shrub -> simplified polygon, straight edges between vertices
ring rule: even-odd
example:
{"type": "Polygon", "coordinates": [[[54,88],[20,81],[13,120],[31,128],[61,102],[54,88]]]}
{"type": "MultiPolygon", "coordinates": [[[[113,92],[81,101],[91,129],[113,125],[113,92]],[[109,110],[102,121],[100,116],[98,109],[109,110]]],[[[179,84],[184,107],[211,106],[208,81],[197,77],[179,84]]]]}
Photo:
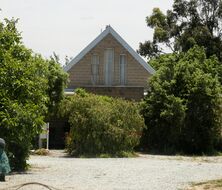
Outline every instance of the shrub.
{"type": "Polygon", "coordinates": [[[217,141],[215,145],[217,150],[222,153],[222,134],[220,138],[218,141],[217,141]]]}
{"type": "Polygon", "coordinates": [[[82,90],[78,90],[76,95],[63,101],[61,108],[63,115],[65,115],[69,118],[69,122],[71,126],[70,136],[68,142],[68,150],[70,154],[83,155],[90,155],[94,156],[103,154],[116,155],[120,154],[122,152],[133,152],[134,147],[138,145],[142,130],[144,126],[144,122],[142,117],[140,116],[138,106],[136,103],[131,102],[120,99],[116,99],[104,96],[100,96],[86,93],[82,90]]]}
{"type": "Polygon", "coordinates": [[[17,171],[26,170],[28,166],[26,162],[29,156],[29,151],[30,145],[27,141],[22,142],[18,140],[14,141],[10,141],[7,145],[7,151],[8,157],[10,161],[10,165],[13,170],[17,171]]]}
{"type": "Polygon", "coordinates": [[[165,55],[160,58],[155,60],[155,64],[159,65],[159,68],[155,75],[150,79],[150,89],[145,99],[142,112],[144,116],[147,127],[144,131],[142,142],[144,147],[150,150],[154,149],[154,150],[165,153],[183,152],[190,154],[195,154],[210,153],[214,152],[218,145],[221,135],[221,85],[218,80],[218,73],[214,71],[217,70],[219,64],[218,60],[214,57],[207,59],[203,49],[199,47],[195,47],[186,53],[165,55]]]}

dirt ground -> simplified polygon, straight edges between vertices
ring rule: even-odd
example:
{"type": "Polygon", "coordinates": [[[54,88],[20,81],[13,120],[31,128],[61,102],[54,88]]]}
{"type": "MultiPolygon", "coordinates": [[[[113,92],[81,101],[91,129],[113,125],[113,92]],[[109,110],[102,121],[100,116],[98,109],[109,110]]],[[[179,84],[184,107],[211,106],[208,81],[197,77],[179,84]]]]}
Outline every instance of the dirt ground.
{"type": "MultiPolygon", "coordinates": [[[[20,188],[20,190],[45,190],[49,189],[54,190],[170,190],[187,189],[193,183],[197,183],[217,179],[222,179],[222,157],[194,157],[172,156],[161,156],[142,154],[135,158],[70,158],[62,151],[51,151],[49,156],[40,156],[32,155],[28,161],[31,167],[30,170],[24,173],[14,173],[6,177],[6,182],[0,184],[0,190],[19,190],[20,185],[28,183],[28,185],[20,188]],[[45,187],[37,183],[39,183],[46,185],[45,187]],[[38,184],[29,184],[34,182],[38,184]]],[[[205,186],[199,184],[199,186],[192,187],[193,189],[200,190],[206,189],[208,186],[205,186]]],[[[209,186],[210,189],[214,188],[214,186],[209,186]]]]}

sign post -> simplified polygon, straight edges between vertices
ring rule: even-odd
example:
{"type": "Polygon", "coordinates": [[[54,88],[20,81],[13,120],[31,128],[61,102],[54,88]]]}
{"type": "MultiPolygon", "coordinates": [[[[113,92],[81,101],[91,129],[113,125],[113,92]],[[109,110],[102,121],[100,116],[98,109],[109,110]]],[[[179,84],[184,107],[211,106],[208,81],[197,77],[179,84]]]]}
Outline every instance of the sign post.
{"type": "Polygon", "coordinates": [[[43,125],[42,130],[42,132],[39,136],[39,148],[43,148],[43,142],[41,142],[45,139],[46,144],[44,144],[44,149],[45,147],[48,151],[49,147],[49,123],[45,123],[45,125],[43,125]]]}
{"type": "Polygon", "coordinates": [[[46,124],[47,128],[47,142],[46,149],[49,150],[49,123],[46,124]]]}

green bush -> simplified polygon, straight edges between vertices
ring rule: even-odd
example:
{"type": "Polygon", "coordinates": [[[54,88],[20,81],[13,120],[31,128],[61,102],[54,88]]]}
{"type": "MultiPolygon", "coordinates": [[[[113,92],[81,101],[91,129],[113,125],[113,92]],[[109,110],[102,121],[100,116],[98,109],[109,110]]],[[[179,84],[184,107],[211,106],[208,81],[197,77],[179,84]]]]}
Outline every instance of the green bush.
{"type": "Polygon", "coordinates": [[[221,136],[219,140],[217,141],[215,145],[217,151],[218,150],[221,154],[222,152],[222,133],[221,136]]]}
{"type": "Polygon", "coordinates": [[[12,170],[17,171],[21,171],[26,170],[28,165],[27,166],[26,160],[27,160],[29,156],[29,152],[30,144],[27,143],[27,141],[23,142],[16,141],[12,142],[12,141],[8,143],[7,147],[7,153],[10,163],[10,167],[11,165],[12,170]]]}
{"type": "Polygon", "coordinates": [[[144,122],[142,117],[140,116],[138,106],[136,103],[131,102],[120,99],[116,99],[104,96],[100,96],[86,93],[82,90],[77,90],[77,94],[74,96],[63,101],[61,108],[63,115],[65,115],[69,118],[69,122],[71,126],[71,130],[68,141],[68,150],[70,154],[81,155],[92,155],[92,156],[104,154],[115,155],[119,155],[123,152],[133,152],[134,147],[138,145],[142,130],[144,126],[144,122]]]}
{"type": "Polygon", "coordinates": [[[221,131],[222,127],[221,122],[221,113],[222,109],[221,104],[221,85],[218,80],[218,74],[217,72],[220,64],[216,58],[214,57],[207,59],[203,48],[195,47],[186,53],[165,55],[154,61],[155,65],[159,65],[159,68],[150,81],[150,88],[143,105],[143,113],[147,127],[144,131],[142,139],[142,144],[146,149],[164,153],[170,153],[181,152],[191,154],[213,153],[218,148],[221,135],[221,131]]]}

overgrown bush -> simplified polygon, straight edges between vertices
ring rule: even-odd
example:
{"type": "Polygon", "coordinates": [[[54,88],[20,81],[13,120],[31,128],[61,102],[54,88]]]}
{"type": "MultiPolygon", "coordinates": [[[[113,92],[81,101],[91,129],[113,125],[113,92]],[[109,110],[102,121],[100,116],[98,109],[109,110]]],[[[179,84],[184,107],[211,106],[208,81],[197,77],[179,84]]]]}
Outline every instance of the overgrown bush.
{"type": "Polygon", "coordinates": [[[207,59],[203,48],[195,47],[186,53],[165,55],[153,61],[154,65],[158,65],[158,69],[156,73],[150,80],[150,89],[145,99],[143,107],[143,113],[147,127],[144,131],[144,134],[142,140],[142,144],[146,149],[164,153],[169,153],[182,152],[190,154],[194,154],[211,153],[218,149],[222,129],[221,120],[221,111],[222,107],[221,96],[221,85],[218,79],[220,63],[218,62],[217,58],[214,57],[207,59]]]}
{"type": "Polygon", "coordinates": [[[104,96],[100,96],[86,93],[82,90],[78,90],[74,96],[63,101],[61,108],[63,115],[65,115],[69,118],[69,122],[71,126],[71,129],[68,142],[68,150],[70,154],[81,155],[92,155],[92,156],[104,154],[115,155],[120,155],[125,153],[123,152],[133,152],[134,147],[138,145],[141,134],[141,132],[144,127],[144,122],[142,117],[140,116],[138,106],[136,103],[131,102],[120,99],[116,99],[104,96]]]}

